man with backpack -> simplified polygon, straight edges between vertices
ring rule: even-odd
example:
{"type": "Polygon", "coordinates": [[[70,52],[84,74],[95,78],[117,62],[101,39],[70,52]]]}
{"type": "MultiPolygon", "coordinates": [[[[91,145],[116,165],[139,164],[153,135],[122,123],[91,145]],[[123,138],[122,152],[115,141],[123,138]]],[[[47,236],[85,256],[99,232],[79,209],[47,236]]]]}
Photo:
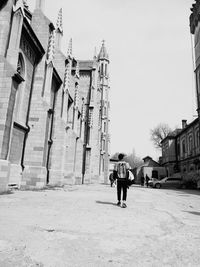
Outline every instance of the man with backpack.
{"type": "Polygon", "coordinates": [[[119,161],[115,164],[113,172],[113,178],[116,179],[117,179],[117,198],[118,200],[117,205],[122,207],[123,208],[125,208],[127,207],[126,202],[127,195],[128,179],[128,171],[130,168],[129,164],[127,162],[123,161],[124,157],[124,154],[120,153],[118,156],[119,161]],[[121,191],[123,191],[122,204],[122,206],[121,205],[121,191]]]}

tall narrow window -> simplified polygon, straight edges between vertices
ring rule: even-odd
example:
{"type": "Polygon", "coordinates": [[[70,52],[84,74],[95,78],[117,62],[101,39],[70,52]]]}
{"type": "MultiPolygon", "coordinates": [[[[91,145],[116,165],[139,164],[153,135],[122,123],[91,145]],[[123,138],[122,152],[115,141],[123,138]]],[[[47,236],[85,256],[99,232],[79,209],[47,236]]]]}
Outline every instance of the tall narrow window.
{"type": "Polygon", "coordinates": [[[185,142],[185,140],[183,140],[182,143],[182,156],[184,156],[186,151],[185,142]]]}
{"type": "Polygon", "coordinates": [[[101,75],[103,75],[103,71],[104,71],[103,67],[103,63],[101,63],[101,75]]]}
{"type": "Polygon", "coordinates": [[[104,122],[104,134],[106,131],[106,122],[104,122]]]}
{"type": "Polygon", "coordinates": [[[104,107],[104,114],[105,118],[107,114],[107,109],[108,108],[104,107]]]}
{"type": "MultiPolygon", "coordinates": [[[[26,112],[28,107],[26,102],[24,106],[24,95],[25,85],[23,81],[18,87],[18,89],[16,95],[15,110],[14,115],[15,113],[15,119],[19,122],[25,123],[26,119],[26,112]]],[[[17,67],[17,71],[19,75],[23,78],[24,78],[25,74],[25,65],[22,54],[20,53],[19,55],[17,67]]]]}
{"type": "Polygon", "coordinates": [[[179,157],[180,153],[180,144],[177,144],[177,154],[179,157]]]}
{"type": "Polygon", "coordinates": [[[191,154],[192,152],[192,140],[193,142],[191,134],[188,139],[188,153],[191,154]]]}
{"type": "Polygon", "coordinates": [[[107,77],[107,64],[105,64],[105,74],[107,77]]]}

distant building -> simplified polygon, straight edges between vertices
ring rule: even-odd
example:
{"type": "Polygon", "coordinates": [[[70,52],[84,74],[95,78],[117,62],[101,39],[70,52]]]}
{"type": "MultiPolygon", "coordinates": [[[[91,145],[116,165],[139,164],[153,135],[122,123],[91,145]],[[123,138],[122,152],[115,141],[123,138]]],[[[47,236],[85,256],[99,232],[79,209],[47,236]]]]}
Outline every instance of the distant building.
{"type": "Polygon", "coordinates": [[[61,44],[63,35],[62,16],[62,9],[59,10],[56,26],[43,14],[44,0],[37,0],[33,14],[29,11],[27,1],[17,0],[8,0],[2,2],[0,6],[0,119],[0,191],[6,190],[9,185],[17,185],[23,188],[43,187],[47,184],[55,185],[88,183],[108,181],[109,163],[109,145],[110,141],[109,130],[109,111],[110,107],[109,98],[109,60],[104,41],[98,54],[91,60],[79,60],[73,57],[71,39],[65,55],[61,50],[61,44]]]}
{"type": "Polygon", "coordinates": [[[182,121],[182,128],[172,134],[168,135],[162,142],[162,164],[167,170],[168,175],[170,176],[176,173],[181,173],[184,178],[198,176],[200,172],[200,154],[199,131],[199,122],[198,118],[187,125],[187,121],[185,120],[182,121]]]}
{"type": "Polygon", "coordinates": [[[165,167],[163,167],[157,162],[153,160],[150,156],[147,156],[143,158],[144,163],[139,167],[137,168],[136,175],[137,179],[136,182],[139,183],[141,182],[141,177],[145,177],[147,174],[149,178],[154,178],[161,179],[165,177],[167,175],[165,167]]]}

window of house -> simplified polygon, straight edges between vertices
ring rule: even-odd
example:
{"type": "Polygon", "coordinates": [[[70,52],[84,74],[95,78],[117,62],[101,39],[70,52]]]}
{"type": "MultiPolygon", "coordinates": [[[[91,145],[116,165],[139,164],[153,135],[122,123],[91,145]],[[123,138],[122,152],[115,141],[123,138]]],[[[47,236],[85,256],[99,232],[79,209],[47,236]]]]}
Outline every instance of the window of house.
{"type": "Polygon", "coordinates": [[[154,178],[158,179],[158,171],[157,170],[153,170],[152,173],[152,178],[154,178]]]}
{"type": "Polygon", "coordinates": [[[182,155],[185,155],[186,151],[185,140],[183,140],[182,143],[182,155]]]}
{"type": "Polygon", "coordinates": [[[180,153],[180,144],[178,142],[177,147],[177,154],[179,157],[180,153]]]}
{"type": "Polygon", "coordinates": [[[188,153],[191,154],[192,152],[192,143],[193,139],[192,141],[192,136],[191,134],[188,138],[188,153]]]}

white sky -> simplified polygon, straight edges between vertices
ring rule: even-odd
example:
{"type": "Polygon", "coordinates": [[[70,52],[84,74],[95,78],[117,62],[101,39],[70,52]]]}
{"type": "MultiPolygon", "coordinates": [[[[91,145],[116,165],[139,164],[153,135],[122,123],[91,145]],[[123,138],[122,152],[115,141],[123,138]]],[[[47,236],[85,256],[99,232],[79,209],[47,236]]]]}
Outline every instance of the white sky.
{"type": "MultiPolygon", "coordinates": [[[[155,150],[150,139],[150,130],[160,123],[166,123],[173,129],[181,126],[181,119],[187,119],[190,123],[196,114],[195,88],[192,61],[192,55],[189,22],[190,9],[194,0],[86,0],[78,0],[74,1],[64,0],[50,1],[46,0],[45,13],[52,21],[56,22],[58,12],[61,7],[63,8],[63,24],[64,32],[62,52],[67,52],[69,38],[73,38],[73,55],[79,59],[92,59],[95,45],[99,51],[102,39],[106,40],[106,45],[110,58],[110,66],[111,90],[110,94],[111,110],[111,124],[110,128],[111,138],[111,154],[118,152],[130,152],[134,149],[137,155],[141,157],[148,155],[156,159],[161,154],[155,150]]],[[[28,1],[31,10],[34,5],[35,0],[28,1]]]]}

